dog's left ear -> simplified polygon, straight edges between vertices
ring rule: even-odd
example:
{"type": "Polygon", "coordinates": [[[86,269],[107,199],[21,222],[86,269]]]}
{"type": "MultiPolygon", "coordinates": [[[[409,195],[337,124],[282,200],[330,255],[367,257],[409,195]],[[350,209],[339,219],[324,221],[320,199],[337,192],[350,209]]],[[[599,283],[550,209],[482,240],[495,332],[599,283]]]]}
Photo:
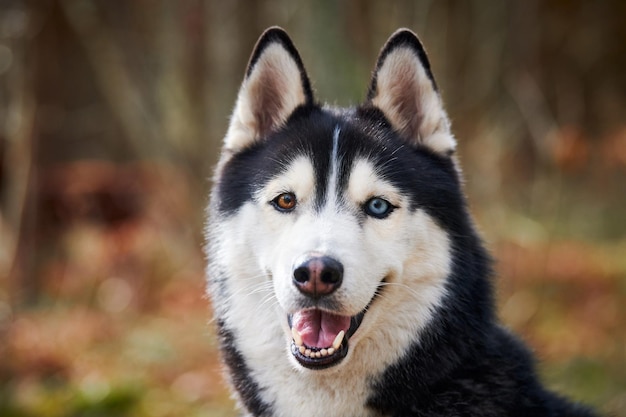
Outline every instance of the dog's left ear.
{"type": "Polygon", "coordinates": [[[235,107],[224,143],[226,150],[236,153],[263,139],[272,132],[280,128],[297,107],[313,103],[313,96],[309,80],[304,69],[300,56],[286,32],[278,27],[271,27],[261,35],[250,58],[245,77],[239,91],[235,107]]]}
{"type": "Polygon", "coordinates": [[[442,155],[451,155],[455,150],[456,142],[450,130],[450,124],[435,82],[426,53],[417,36],[409,29],[400,29],[393,34],[381,50],[372,78],[367,97],[368,103],[380,109],[391,124],[401,137],[413,144],[421,144],[442,155]]]}

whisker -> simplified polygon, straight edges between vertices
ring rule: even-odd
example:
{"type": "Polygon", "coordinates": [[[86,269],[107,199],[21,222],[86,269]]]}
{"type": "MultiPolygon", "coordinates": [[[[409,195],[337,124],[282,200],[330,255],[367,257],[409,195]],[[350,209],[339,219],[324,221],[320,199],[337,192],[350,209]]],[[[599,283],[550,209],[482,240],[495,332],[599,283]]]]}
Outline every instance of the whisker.
{"type": "Polygon", "coordinates": [[[227,297],[222,301],[226,303],[231,303],[233,298],[242,296],[245,297],[269,291],[273,293],[273,285],[271,281],[264,281],[260,282],[256,282],[251,285],[246,286],[238,289],[234,291],[227,297]]]}
{"type": "Polygon", "coordinates": [[[381,282],[378,289],[377,290],[377,296],[381,296],[384,297],[385,293],[378,290],[382,287],[387,286],[394,286],[399,287],[405,290],[413,295],[417,297],[422,297],[422,294],[409,286],[409,285],[401,283],[391,282],[381,282]]]}

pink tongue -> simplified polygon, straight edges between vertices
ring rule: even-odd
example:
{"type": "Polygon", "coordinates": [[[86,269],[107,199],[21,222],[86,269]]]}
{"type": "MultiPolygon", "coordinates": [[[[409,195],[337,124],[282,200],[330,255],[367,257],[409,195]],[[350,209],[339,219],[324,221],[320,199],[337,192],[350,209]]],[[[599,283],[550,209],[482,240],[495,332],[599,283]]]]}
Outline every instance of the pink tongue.
{"type": "Polygon", "coordinates": [[[350,325],[350,317],[337,315],[319,310],[313,309],[298,312],[292,315],[292,325],[302,337],[304,345],[311,347],[323,348],[331,346],[338,333],[342,330],[347,331],[350,325]]]}

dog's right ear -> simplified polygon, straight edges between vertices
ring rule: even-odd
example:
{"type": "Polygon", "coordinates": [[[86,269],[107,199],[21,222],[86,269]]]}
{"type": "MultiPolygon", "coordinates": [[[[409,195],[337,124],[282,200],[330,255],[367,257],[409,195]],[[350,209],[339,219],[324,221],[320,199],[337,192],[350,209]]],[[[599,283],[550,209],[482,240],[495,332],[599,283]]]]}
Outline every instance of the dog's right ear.
{"type": "Polygon", "coordinates": [[[249,62],[244,80],[239,91],[235,107],[224,142],[225,150],[235,153],[248,147],[279,128],[298,106],[313,104],[313,96],[310,83],[297,50],[285,31],[278,27],[271,27],[264,32],[258,40],[249,62]]]}

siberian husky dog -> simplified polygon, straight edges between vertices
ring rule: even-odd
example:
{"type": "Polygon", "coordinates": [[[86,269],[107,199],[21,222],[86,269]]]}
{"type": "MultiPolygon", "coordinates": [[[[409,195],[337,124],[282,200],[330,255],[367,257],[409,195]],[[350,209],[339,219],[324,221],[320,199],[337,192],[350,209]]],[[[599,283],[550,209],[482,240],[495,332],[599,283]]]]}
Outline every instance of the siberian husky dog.
{"type": "Polygon", "coordinates": [[[497,322],[490,279],[490,261],[468,213],[453,135],[424,49],[415,34],[405,28],[394,33],[381,50],[364,103],[354,108],[335,108],[317,104],[300,57],[289,37],[281,28],[271,28],[262,34],[251,56],[225,139],[212,190],[207,232],[208,288],[228,378],[244,415],[269,417],[462,416],[591,416],[592,412],[544,389],[536,377],[532,358],[524,346],[497,322]]]}

